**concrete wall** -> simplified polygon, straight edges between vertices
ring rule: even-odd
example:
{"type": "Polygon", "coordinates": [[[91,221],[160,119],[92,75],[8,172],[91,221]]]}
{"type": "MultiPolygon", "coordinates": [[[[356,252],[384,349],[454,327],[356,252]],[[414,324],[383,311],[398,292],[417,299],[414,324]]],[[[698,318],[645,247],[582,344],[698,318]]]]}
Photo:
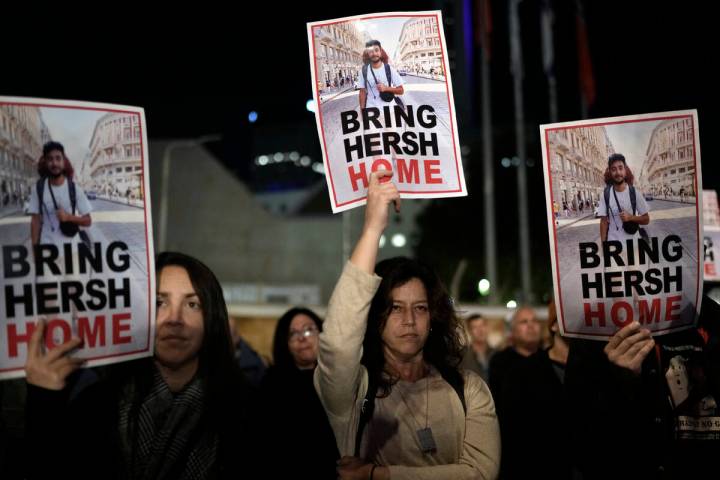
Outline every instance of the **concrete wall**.
{"type": "MultiPolygon", "coordinates": [[[[312,284],[320,286],[322,303],[328,300],[343,265],[342,214],[332,215],[328,200],[327,214],[315,216],[282,216],[269,213],[256,202],[251,191],[206,150],[199,146],[183,146],[185,141],[155,141],[150,144],[150,178],[156,251],[161,228],[160,209],[162,201],[162,165],[166,152],[170,152],[167,198],[168,205],[166,249],[180,251],[200,258],[213,270],[222,282],[254,283],[275,285],[312,284]]],[[[415,218],[425,206],[425,201],[405,201],[403,205],[403,214],[399,223],[392,217],[388,228],[386,245],[380,252],[379,259],[400,255],[412,255],[411,235],[415,230],[415,218]],[[408,246],[401,248],[390,247],[390,236],[397,232],[405,233],[408,238],[408,246]]],[[[361,230],[365,211],[360,207],[350,213],[350,239],[353,246],[361,230]]]]}
{"type": "MultiPolygon", "coordinates": [[[[257,204],[248,188],[203,148],[190,146],[171,148],[170,172],[167,192],[168,212],[166,249],[184,252],[202,259],[216,274],[222,282],[251,282],[277,284],[319,284],[324,300],[328,297],[340,271],[342,260],[342,223],[340,217],[330,216],[311,218],[288,218],[272,215],[257,204]]],[[[161,229],[160,220],[162,161],[169,142],[152,142],[151,147],[150,175],[156,249],[161,229]]]]}

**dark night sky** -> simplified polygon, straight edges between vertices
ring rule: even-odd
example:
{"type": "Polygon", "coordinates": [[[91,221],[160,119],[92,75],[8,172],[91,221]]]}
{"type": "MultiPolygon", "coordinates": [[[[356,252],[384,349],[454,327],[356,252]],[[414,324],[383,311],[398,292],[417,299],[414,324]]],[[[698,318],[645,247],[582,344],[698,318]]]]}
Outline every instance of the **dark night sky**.
{"type": "MultiPolygon", "coordinates": [[[[433,9],[451,2],[416,1],[410,2],[365,1],[353,5],[327,6],[328,2],[306,2],[301,6],[278,8],[274,1],[255,4],[256,13],[247,16],[221,9],[189,10],[175,9],[162,15],[105,17],[101,22],[62,21],[54,28],[48,14],[42,24],[7,20],[6,43],[0,86],[1,94],[103,101],[145,106],[151,138],[190,136],[227,130],[244,121],[250,108],[260,112],[263,124],[315,121],[305,110],[305,101],[311,96],[305,22],[361,13],[408,9],[433,9]],[[26,38],[32,30],[44,32],[38,38],[47,42],[32,47],[26,38]]],[[[598,96],[590,115],[595,117],[689,108],[699,108],[703,149],[709,159],[716,155],[714,139],[703,135],[714,123],[717,113],[711,106],[715,39],[711,37],[712,17],[707,2],[632,2],[613,0],[586,2],[586,11],[598,96]]],[[[579,118],[574,31],[573,0],[554,0],[557,13],[556,47],[557,51],[561,121],[579,118]]],[[[531,125],[547,122],[545,86],[540,63],[537,0],[526,0],[522,8],[526,64],[526,114],[531,125]]],[[[493,60],[494,113],[499,123],[512,121],[512,101],[507,62],[506,1],[493,2],[495,56],[493,60]]]]}
{"type": "MultiPolygon", "coordinates": [[[[372,12],[437,9],[451,12],[447,1],[373,2],[306,2],[292,7],[273,2],[254,2],[252,14],[242,14],[227,7],[200,6],[178,7],[162,14],[140,15],[137,10],[104,14],[98,22],[71,20],[69,13],[46,12],[42,19],[8,14],[4,23],[3,67],[0,71],[0,94],[110,102],[146,107],[149,138],[188,137],[225,132],[233,149],[252,133],[247,124],[247,113],[254,109],[261,115],[257,126],[272,134],[273,126],[314,128],[314,118],[304,109],[311,92],[305,22],[372,12]],[[35,32],[40,43],[34,46],[27,38],[35,32]]],[[[591,118],[695,108],[699,111],[704,183],[709,188],[720,188],[720,178],[713,164],[718,155],[718,140],[713,131],[718,120],[713,69],[717,58],[711,2],[629,1],[584,1],[598,98],[590,113],[591,118]]],[[[500,158],[514,155],[512,80],[508,72],[507,9],[505,1],[493,0],[493,104],[498,218],[515,224],[515,170],[499,167],[500,158]]],[[[539,161],[528,172],[530,205],[543,205],[544,199],[540,146],[537,125],[548,122],[546,87],[541,64],[537,0],[525,0],[522,10],[525,62],[525,98],[529,157],[539,161]]],[[[557,18],[555,38],[561,122],[580,118],[573,0],[554,0],[557,18]]],[[[460,125],[461,142],[476,145],[469,168],[471,199],[444,200],[447,207],[461,212],[481,212],[480,177],[479,134],[471,135],[460,125]]],[[[547,271],[547,237],[544,213],[531,207],[534,251],[538,251],[534,271],[547,271]]],[[[482,224],[475,213],[473,222],[458,217],[458,229],[482,239],[482,224]]],[[[516,252],[516,234],[509,228],[507,241],[499,240],[510,263],[516,252]]],[[[236,158],[227,158],[230,167],[239,171],[236,158]]],[[[455,96],[465,98],[468,92],[459,91],[456,78],[455,96]]],[[[467,247],[482,251],[478,242],[467,247]]],[[[446,25],[446,33],[450,38],[453,29],[446,25]]],[[[321,154],[315,137],[316,156],[321,154]]]]}

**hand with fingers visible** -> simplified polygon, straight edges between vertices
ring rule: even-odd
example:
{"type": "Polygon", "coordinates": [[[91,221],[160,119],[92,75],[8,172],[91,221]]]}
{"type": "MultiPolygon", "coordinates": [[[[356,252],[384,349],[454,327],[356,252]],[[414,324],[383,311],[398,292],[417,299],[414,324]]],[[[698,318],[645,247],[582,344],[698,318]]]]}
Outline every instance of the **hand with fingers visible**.
{"type": "Polygon", "coordinates": [[[363,231],[350,259],[351,263],[367,273],[372,274],[374,270],[380,238],[388,224],[389,208],[390,203],[394,203],[396,212],[400,212],[400,195],[395,185],[390,181],[393,174],[392,171],[379,170],[370,174],[363,231]]]}
{"type": "Polygon", "coordinates": [[[387,468],[382,466],[376,466],[373,469],[373,464],[356,457],[344,456],[337,463],[337,469],[338,477],[342,480],[365,480],[371,478],[374,480],[383,480],[389,477],[389,473],[387,468]]]}
{"type": "Polygon", "coordinates": [[[61,390],[65,387],[67,377],[84,364],[86,360],[68,356],[69,352],[82,345],[82,340],[76,337],[46,352],[43,345],[46,326],[44,320],[40,320],[34,330],[29,343],[27,358],[25,366],[26,380],[28,384],[51,390],[61,390]]]}
{"type": "Polygon", "coordinates": [[[370,174],[365,216],[364,231],[367,231],[381,235],[387,226],[388,220],[388,207],[390,203],[394,203],[395,211],[399,213],[400,209],[400,196],[397,188],[391,180],[394,172],[385,170],[378,170],[370,174]]]}
{"type": "Polygon", "coordinates": [[[651,336],[649,330],[641,328],[639,322],[634,322],[624,327],[613,335],[604,349],[604,351],[610,362],[617,366],[631,371],[636,375],[640,374],[643,361],[655,346],[655,342],[651,336]]]}
{"type": "Polygon", "coordinates": [[[622,222],[625,222],[634,221],[634,216],[631,214],[624,211],[621,211],[620,216],[622,222]]]}
{"type": "Polygon", "coordinates": [[[61,208],[56,209],[56,214],[60,222],[65,222],[70,220],[70,215],[61,208]]]}
{"type": "Polygon", "coordinates": [[[370,471],[372,464],[367,463],[356,457],[343,456],[337,463],[337,468],[338,478],[342,480],[349,480],[353,479],[364,480],[369,478],[370,471]]]}

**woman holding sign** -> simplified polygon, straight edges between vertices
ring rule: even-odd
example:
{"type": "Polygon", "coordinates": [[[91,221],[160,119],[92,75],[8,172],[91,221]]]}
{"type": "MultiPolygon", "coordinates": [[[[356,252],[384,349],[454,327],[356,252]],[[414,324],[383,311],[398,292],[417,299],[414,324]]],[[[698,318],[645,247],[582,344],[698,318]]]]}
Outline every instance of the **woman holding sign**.
{"type": "Polygon", "coordinates": [[[418,262],[405,258],[394,258],[375,264],[379,240],[387,224],[389,204],[394,202],[399,210],[399,194],[387,171],[371,173],[363,233],[339,280],[329,304],[328,313],[320,339],[320,354],[315,376],[316,386],[333,428],[342,458],[338,464],[338,473],[342,479],[428,478],[437,479],[494,478],[498,472],[500,454],[498,425],[492,398],[488,388],[478,375],[457,369],[461,356],[460,328],[449,295],[433,271],[418,262]]]}
{"type": "Polygon", "coordinates": [[[249,469],[249,463],[260,462],[261,442],[253,425],[259,415],[251,407],[249,393],[241,377],[233,355],[226,308],[220,284],[212,272],[197,259],[178,253],[162,253],[157,259],[157,321],[154,357],[110,367],[107,375],[79,393],[73,390],[73,373],[83,362],[69,355],[81,344],[77,338],[46,352],[42,344],[45,327],[42,322],[35,330],[29,345],[26,367],[28,388],[27,409],[27,427],[32,453],[38,457],[29,467],[30,478],[62,477],[65,472],[73,478],[181,479],[236,478],[249,469]]]}

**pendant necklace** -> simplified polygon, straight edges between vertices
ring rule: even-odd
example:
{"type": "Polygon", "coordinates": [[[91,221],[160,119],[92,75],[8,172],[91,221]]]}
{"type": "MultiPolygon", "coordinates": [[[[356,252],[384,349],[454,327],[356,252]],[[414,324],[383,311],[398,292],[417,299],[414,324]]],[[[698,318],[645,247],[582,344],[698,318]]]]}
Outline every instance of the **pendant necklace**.
{"type": "Polygon", "coordinates": [[[419,427],[416,432],[422,453],[430,453],[436,451],[437,449],[436,443],[433,436],[432,430],[428,425],[429,397],[429,374],[426,378],[426,413],[425,426],[423,429],[420,423],[416,419],[403,394],[400,388],[397,389],[403,402],[410,413],[415,423],[419,427]]]}

